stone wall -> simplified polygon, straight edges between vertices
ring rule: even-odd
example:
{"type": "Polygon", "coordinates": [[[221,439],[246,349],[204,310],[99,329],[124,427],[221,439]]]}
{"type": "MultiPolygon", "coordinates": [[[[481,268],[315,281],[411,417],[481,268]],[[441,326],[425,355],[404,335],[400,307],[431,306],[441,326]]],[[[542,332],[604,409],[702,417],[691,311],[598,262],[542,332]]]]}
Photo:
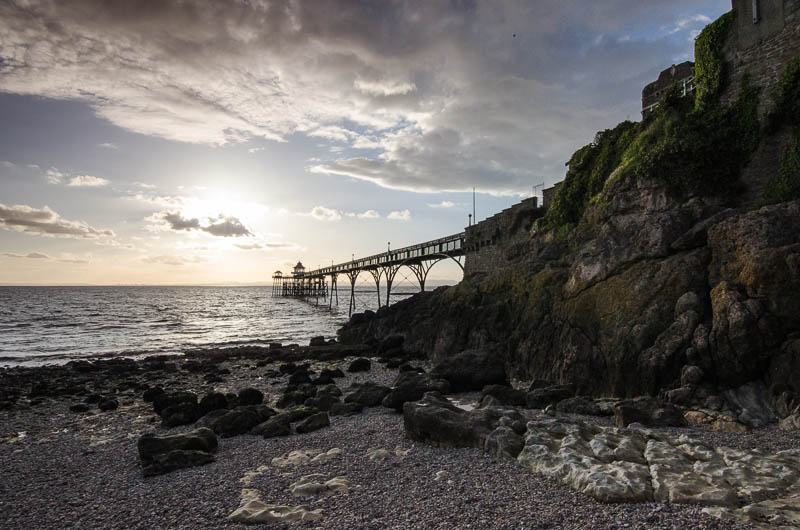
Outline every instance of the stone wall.
{"type": "Polygon", "coordinates": [[[523,201],[467,228],[465,245],[466,253],[464,279],[473,280],[482,280],[499,274],[514,264],[520,253],[526,251],[533,222],[544,214],[546,208],[538,206],[536,198],[532,197],[523,201]]]}
{"type": "Polygon", "coordinates": [[[759,0],[758,22],[754,22],[753,11],[753,2],[749,0],[732,0],[733,8],[737,15],[733,28],[726,42],[724,52],[728,67],[727,86],[721,97],[723,103],[732,103],[739,95],[743,76],[749,73],[752,84],[762,88],[761,102],[759,110],[762,116],[771,104],[770,94],[788,64],[800,56],[800,0],[759,0]]]}

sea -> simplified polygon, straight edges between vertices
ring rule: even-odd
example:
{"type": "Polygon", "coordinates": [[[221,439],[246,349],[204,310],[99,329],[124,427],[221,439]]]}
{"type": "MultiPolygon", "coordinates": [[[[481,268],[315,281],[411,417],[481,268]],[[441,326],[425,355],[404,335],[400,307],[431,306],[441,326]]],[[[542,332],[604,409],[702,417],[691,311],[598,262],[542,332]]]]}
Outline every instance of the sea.
{"type": "MultiPolygon", "coordinates": [[[[47,364],[62,364],[71,360],[116,357],[136,358],[156,354],[179,354],[191,349],[248,345],[266,345],[272,342],[306,344],[314,336],[335,337],[337,331],[349,318],[350,288],[339,288],[338,299],[320,298],[303,299],[274,296],[271,286],[72,286],[33,287],[0,287],[0,366],[31,366],[47,364]]],[[[355,312],[378,309],[377,291],[364,285],[355,289],[355,312]]],[[[393,288],[391,302],[398,302],[419,290],[408,286],[393,288]]]]}

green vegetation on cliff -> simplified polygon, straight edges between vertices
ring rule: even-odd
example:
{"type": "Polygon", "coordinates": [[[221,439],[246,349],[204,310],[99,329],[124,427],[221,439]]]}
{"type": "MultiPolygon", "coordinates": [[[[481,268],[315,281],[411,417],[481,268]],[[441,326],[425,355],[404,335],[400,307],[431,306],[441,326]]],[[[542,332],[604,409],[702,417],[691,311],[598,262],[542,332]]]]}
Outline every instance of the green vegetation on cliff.
{"type": "Polygon", "coordinates": [[[735,18],[735,11],[730,11],[722,16],[712,23],[706,26],[695,41],[695,73],[696,95],[695,106],[699,109],[716,102],[719,95],[724,88],[726,66],[723,55],[723,45],[733,25],[735,18]]]}
{"type": "Polygon", "coordinates": [[[567,174],[540,226],[550,228],[573,225],[579,221],[585,208],[591,199],[601,192],[607,178],[620,163],[623,154],[639,132],[641,125],[628,121],[624,121],[612,129],[608,129],[597,133],[593,142],[583,147],[574,153],[569,161],[567,174]]]}
{"type": "MultiPolygon", "coordinates": [[[[759,89],[751,85],[748,76],[743,77],[739,98],[729,106],[722,106],[718,96],[724,88],[725,68],[722,47],[735,18],[732,11],[705,28],[696,41],[696,98],[682,97],[677,84],[666,92],[656,109],[640,123],[623,122],[616,127],[598,133],[593,142],[575,152],[568,163],[569,169],[544,218],[537,223],[537,230],[555,230],[556,237],[564,239],[582,217],[588,205],[602,201],[602,193],[611,176],[631,175],[640,180],[654,180],[666,184],[671,193],[677,196],[729,194],[739,192],[741,171],[760,142],[761,130],[758,119],[759,89]]],[[[796,102],[800,82],[796,82],[799,66],[794,74],[787,75],[783,85],[781,101],[796,102]]],[[[793,112],[800,108],[785,104],[793,112]]]]}
{"type": "Polygon", "coordinates": [[[768,183],[763,195],[762,204],[772,204],[800,198],[800,58],[791,63],[784,72],[772,96],[774,106],[767,117],[767,131],[773,134],[785,126],[793,126],[793,137],[782,153],[779,174],[768,183]]]}

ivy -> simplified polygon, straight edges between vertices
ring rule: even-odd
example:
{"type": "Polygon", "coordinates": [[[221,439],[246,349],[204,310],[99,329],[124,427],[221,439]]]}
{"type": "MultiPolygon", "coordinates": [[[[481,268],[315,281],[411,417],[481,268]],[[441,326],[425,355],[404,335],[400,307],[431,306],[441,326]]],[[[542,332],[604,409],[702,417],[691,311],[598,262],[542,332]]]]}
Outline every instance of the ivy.
{"type": "Polygon", "coordinates": [[[780,167],[778,175],[770,181],[767,185],[763,196],[762,205],[771,204],[793,200],[800,199],[800,130],[795,129],[794,136],[792,140],[782,153],[780,167]]]}
{"type": "Polygon", "coordinates": [[[774,106],[767,117],[767,127],[769,132],[774,132],[784,125],[800,125],[800,59],[797,59],[787,66],[772,94],[774,106]]]}
{"type": "MultiPolygon", "coordinates": [[[[567,164],[569,169],[563,182],[558,189],[545,217],[540,220],[537,226],[544,229],[573,226],[579,221],[588,203],[601,192],[606,181],[613,171],[619,166],[623,154],[638,133],[640,125],[629,121],[624,121],[614,128],[598,132],[592,142],[574,153],[567,164]]],[[[566,235],[562,229],[560,236],[564,239],[566,235]]]]}
{"type": "Polygon", "coordinates": [[[726,73],[726,66],[723,54],[723,45],[733,25],[735,18],[735,11],[730,11],[722,16],[712,23],[705,27],[695,41],[695,76],[696,94],[695,107],[700,109],[711,103],[713,103],[724,88],[724,81],[726,73]]]}

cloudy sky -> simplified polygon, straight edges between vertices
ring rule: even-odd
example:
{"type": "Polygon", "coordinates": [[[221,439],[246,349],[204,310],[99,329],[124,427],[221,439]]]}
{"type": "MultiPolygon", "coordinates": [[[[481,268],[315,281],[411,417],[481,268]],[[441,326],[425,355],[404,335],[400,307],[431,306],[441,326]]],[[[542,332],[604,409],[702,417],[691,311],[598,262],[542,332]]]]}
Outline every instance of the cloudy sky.
{"type": "MultiPolygon", "coordinates": [[[[639,116],[641,88],[667,66],[693,58],[693,39],[704,25],[730,9],[730,0],[641,0],[433,1],[167,0],[90,1],[4,0],[0,10],[0,283],[97,284],[265,282],[276,268],[286,270],[299,259],[313,267],[394,248],[462,231],[472,207],[472,188],[476,187],[478,220],[531,195],[533,185],[561,181],[569,155],[600,130],[639,116]]],[[[430,277],[452,277],[456,271],[437,265],[430,277]]]]}

